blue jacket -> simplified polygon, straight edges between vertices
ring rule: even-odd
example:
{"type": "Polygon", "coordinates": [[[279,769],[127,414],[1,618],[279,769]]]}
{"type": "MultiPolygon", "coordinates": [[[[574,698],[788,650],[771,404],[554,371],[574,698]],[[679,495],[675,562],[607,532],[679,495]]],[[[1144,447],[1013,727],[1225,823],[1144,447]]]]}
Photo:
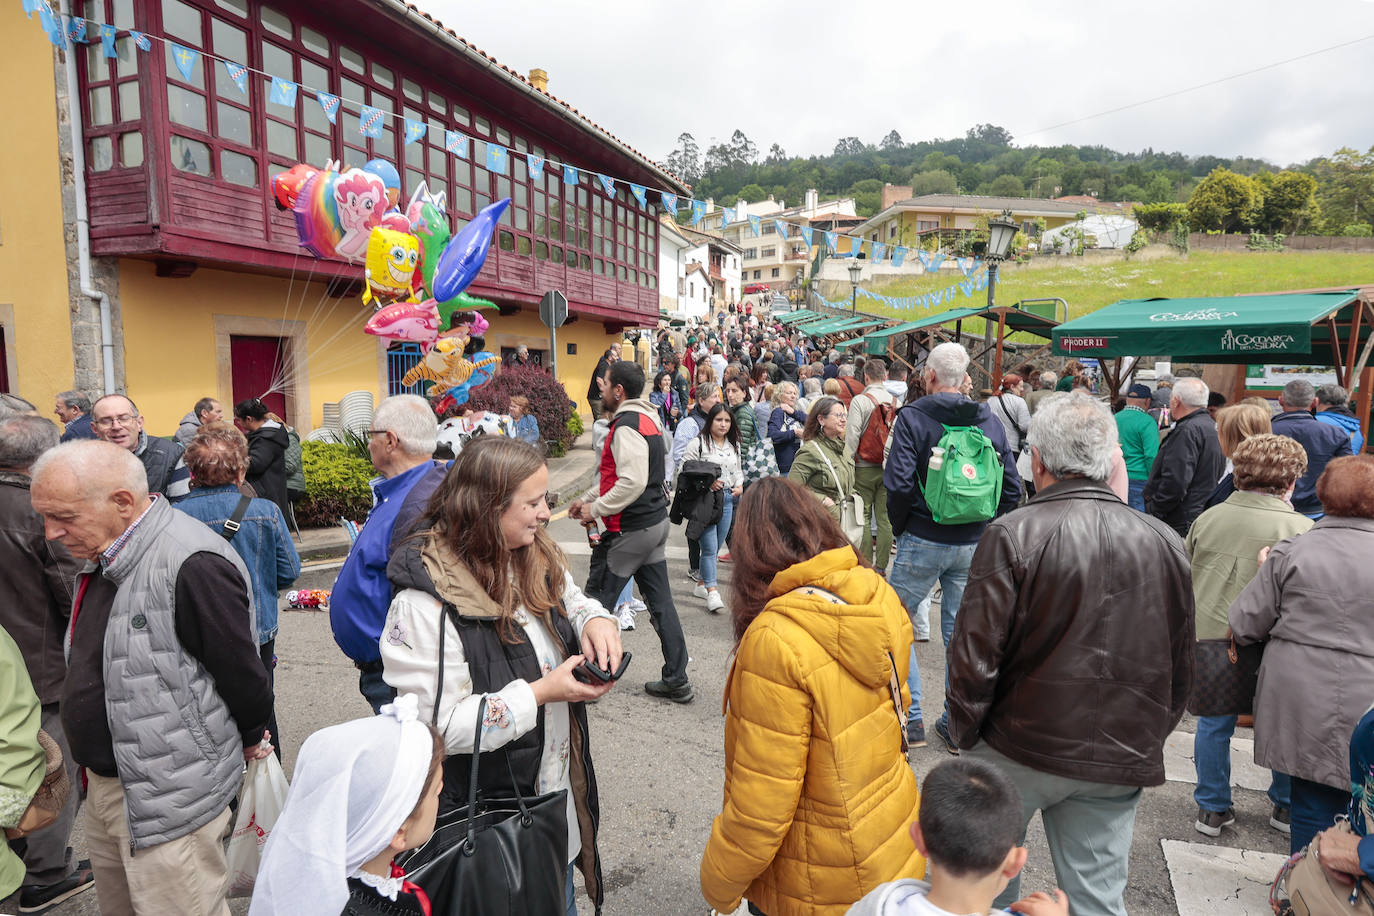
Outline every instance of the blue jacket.
{"type": "MultiPolygon", "coordinates": [[[[243,560],[249,571],[252,582],[258,622],[257,642],[261,645],[275,638],[278,628],[278,591],[292,585],[300,573],[300,560],[290,536],[286,521],[279,507],[269,499],[255,498],[250,502],[238,532],[229,543],[243,560]]],[[[188,497],[173,504],[175,508],[203,522],[219,535],[240,501],[240,492],[233,484],[214,487],[192,489],[188,497]]]]}
{"type": "Polygon", "coordinates": [[[374,478],[371,482],[375,503],[337,578],[330,599],[330,619],[335,641],[348,657],[359,663],[380,661],[379,640],[392,597],[392,589],[385,573],[396,534],[403,536],[419,516],[443,477],[447,467],[444,463],[427,461],[392,478],[374,478]]]}
{"type": "Polygon", "coordinates": [[[60,438],[61,443],[75,440],[96,438],[91,423],[90,413],[83,413],[66,425],[65,430],[60,438]]]}
{"type": "Polygon", "coordinates": [[[513,423],[511,436],[524,442],[537,446],[540,441],[540,431],[537,419],[533,414],[525,414],[513,423]]]}
{"type": "Polygon", "coordinates": [[[785,476],[789,472],[801,443],[800,434],[807,421],[807,412],[798,406],[790,417],[798,424],[795,428],[784,428],[789,415],[779,407],[775,407],[771,412],[768,423],[768,436],[773,442],[774,450],[780,473],[785,476]]]}
{"type": "Polygon", "coordinates": [[[1296,483],[1291,503],[1297,511],[1310,516],[1324,512],[1322,506],[1316,495],[1316,482],[1331,459],[1353,454],[1350,436],[1345,430],[1326,422],[1320,422],[1307,410],[1284,411],[1272,418],[1273,433],[1291,438],[1299,442],[1307,453],[1308,462],[1307,471],[1296,483]]]}
{"type": "Polygon", "coordinates": [[[1327,423],[1343,430],[1349,434],[1353,454],[1360,454],[1363,450],[1364,440],[1359,419],[1350,412],[1348,408],[1337,407],[1321,411],[1315,415],[1319,422],[1327,423]]]}
{"type": "Polygon", "coordinates": [[[998,453],[1004,468],[1003,490],[996,515],[1001,515],[1014,509],[1020,500],[1021,486],[1015,458],[1008,445],[1003,425],[992,413],[987,404],[975,402],[957,393],[939,393],[926,396],[901,408],[894,419],[890,451],[884,467],[884,478],[889,516],[894,532],[911,534],[922,539],[944,544],[971,544],[979,542],[988,522],[979,522],[960,525],[943,525],[935,523],[925,502],[922,490],[932,449],[944,435],[944,426],[976,426],[990,439],[998,453]]]}

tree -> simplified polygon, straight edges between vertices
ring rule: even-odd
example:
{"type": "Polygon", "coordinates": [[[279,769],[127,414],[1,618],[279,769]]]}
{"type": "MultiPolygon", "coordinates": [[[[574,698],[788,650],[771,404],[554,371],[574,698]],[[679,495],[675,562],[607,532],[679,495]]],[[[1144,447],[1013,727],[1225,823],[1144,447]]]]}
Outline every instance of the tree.
{"type": "Polygon", "coordinates": [[[887,151],[901,149],[904,145],[901,137],[897,130],[893,129],[887,133],[880,143],[880,149],[887,151]]]}
{"type": "Polygon", "coordinates": [[[765,163],[771,165],[777,165],[784,164],[788,158],[784,149],[777,143],[772,143],[765,163]]]}
{"type": "Polygon", "coordinates": [[[1176,200],[1176,192],[1172,181],[1163,172],[1155,172],[1146,186],[1143,202],[1152,204],[1171,203],[1176,200]]]}
{"type": "Polygon", "coordinates": [[[1256,182],[1252,179],[1218,166],[1195,188],[1187,203],[1190,226],[1196,231],[1217,230],[1225,233],[1251,228],[1259,224],[1263,214],[1263,199],[1256,182]]]}
{"type": "Polygon", "coordinates": [[[912,177],[912,196],[919,196],[931,194],[954,194],[957,190],[957,183],[954,175],[944,170],[922,171],[912,177]]]}
{"type": "Polygon", "coordinates": [[[756,163],[758,158],[758,148],[741,130],[737,129],[732,134],[730,145],[733,160],[732,165],[752,165],[756,163]]]}
{"type": "Polygon", "coordinates": [[[1004,128],[990,124],[979,124],[966,131],[966,140],[977,141],[993,146],[1009,147],[1013,139],[1012,135],[1004,128]]]}
{"type": "Polygon", "coordinates": [[[836,143],[833,154],[836,156],[850,156],[862,154],[866,149],[865,145],[856,137],[851,136],[840,138],[836,143]]]}
{"type": "Polygon", "coordinates": [[[1016,197],[1023,197],[1025,193],[1024,184],[1014,175],[1004,174],[995,178],[983,188],[982,192],[989,196],[1016,197]]]}
{"type": "Polygon", "coordinates": [[[763,200],[767,197],[767,193],[761,186],[751,183],[740,189],[737,199],[749,202],[757,202],[763,200]]]}
{"type": "Polygon", "coordinates": [[[1265,179],[1263,205],[1263,228],[1270,233],[1296,234],[1314,222],[1318,212],[1316,197],[1317,180],[1310,175],[1289,170],[1285,170],[1265,179]]]}
{"type": "Polygon", "coordinates": [[[667,158],[666,163],[667,167],[688,183],[695,183],[701,176],[700,154],[698,145],[691,133],[683,132],[677,137],[677,145],[667,158]]]}
{"type": "Polygon", "coordinates": [[[1310,166],[1318,182],[1317,200],[1325,219],[1326,231],[1347,235],[1346,227],[1374,222],[1374,146],[1364,155],[1352,148],[1343,147],[1330,156],[1317,160],[1310,166]]]}

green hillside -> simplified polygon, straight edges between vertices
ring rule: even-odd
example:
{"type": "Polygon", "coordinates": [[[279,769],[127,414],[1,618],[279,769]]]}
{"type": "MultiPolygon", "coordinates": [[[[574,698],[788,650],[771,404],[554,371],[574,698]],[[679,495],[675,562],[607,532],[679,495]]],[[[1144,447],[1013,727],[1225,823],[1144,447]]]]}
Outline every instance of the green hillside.
{"type": "MultiPolygon", "coordinates": [[[[1041,258],[1024,265],[1009,264],[1000,268],[996,293],[999,305],[1027,299],[1059,297],[1067,300],[1070,318],[1075,318],[1122,299],[1160,297],[1174,298],[1224,296],[1242,293],[1350,286],[1374,285],[1374,255],[1359,253],[1307,252],[1193,252],[1185,256],[1161,256],[1102,262],[1073,258],[1041,258]]],[[[947,288],[962,279],[957,272],[943,271],[934,276],[924,275],[873,287],[875,291],[892,298],[919,295],[947,288]]],[[[860,310],[899,317],[913,317],[914,312],[887,308],[861,297],[860,310]]],[[[971,298],[959,294],[946,307],[976,306],[985,303],[986,291],[976,291],[971,298]]],[[[848,298],[848,284],[827,283],[824,292],[830,299],[848,298]]]]}

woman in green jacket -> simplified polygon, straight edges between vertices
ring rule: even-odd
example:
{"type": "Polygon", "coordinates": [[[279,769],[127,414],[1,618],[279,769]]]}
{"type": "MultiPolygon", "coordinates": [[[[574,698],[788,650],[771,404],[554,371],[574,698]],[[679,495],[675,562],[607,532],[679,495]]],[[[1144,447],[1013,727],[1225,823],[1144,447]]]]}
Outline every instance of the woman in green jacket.
{"type": "Polygon", "coordinates": [[[847,410],[838,398],[825,396],[816,400],[807,414],[807,420],[801,435],[803,443],[799,448],[787,476],[815,494],[838,522],[841,517],[841,502],[855,492],[853,458],[845,452],[845,434],[847,410]]]}
{"type": "Polygon", "coordinates": [[[729,408],[734,416],[739,436],[739,451],[742,457],[747,456],[758,439],[756,419],[750,399],[749,387],[743,375],[730,376],[724,387],[724,392],[729,408]]]}
{"type": "MultiPolygon", "coordinates": [[[[0,628],[0,824],[8,840],[22,838],[37,822],[37,811],[30,811],[30,804],[45,775],[45,754],[38,742],[40,707],[19,648],[9,634],[0,628]]],[[[24,864],[6,843],[0,843],[0,899],[7,897],[20,886],[25,874],[24,864]]]]}

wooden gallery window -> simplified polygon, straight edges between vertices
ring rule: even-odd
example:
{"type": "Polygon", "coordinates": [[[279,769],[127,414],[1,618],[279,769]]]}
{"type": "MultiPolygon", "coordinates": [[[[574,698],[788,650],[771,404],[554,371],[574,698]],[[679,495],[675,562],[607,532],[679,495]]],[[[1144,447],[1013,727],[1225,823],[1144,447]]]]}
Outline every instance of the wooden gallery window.
{"type": "MultiPolygon", "coordinates": [[[[97,39],[87,46],[81,62],[85,72],[85,92],[82,97],[87,169],[92,172],[102,172],[114,169],[142,167],[144,160],[144,136],[140,129],[143,112],[139,88],[139,55],[132,38],[126,34],[117,38],[115,44],[116,58],[105,58],[102,43],[97,39]]],[[[132,0],[86,0],[84,17],[98,22],[114,24],[120,31],[135,27],[132,0]]]]}

